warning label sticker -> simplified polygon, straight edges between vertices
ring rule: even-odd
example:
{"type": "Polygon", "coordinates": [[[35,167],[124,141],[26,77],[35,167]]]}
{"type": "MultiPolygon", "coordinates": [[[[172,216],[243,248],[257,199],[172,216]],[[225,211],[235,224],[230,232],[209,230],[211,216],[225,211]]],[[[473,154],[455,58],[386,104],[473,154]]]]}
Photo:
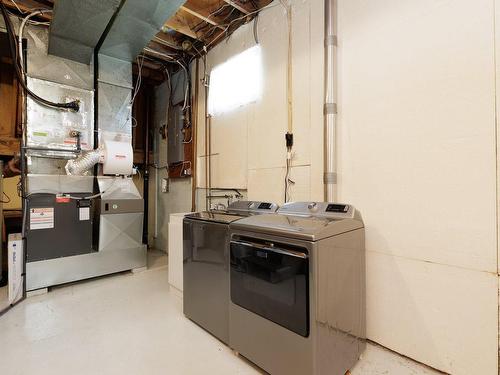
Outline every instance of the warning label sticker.
{"type": "Polygon", "coordinates": [[[30,229],[32,230],[43,229],[47,229],[54,228],[54,207],[49,207],[47,208],[32,208],[30,211],[30,229]]]}
{"type": "Polygon", "coordinates": [[[90,207],[80,207],[79,210],[79,220],[81,221],[85,221],[90,220],[90,207]]]}

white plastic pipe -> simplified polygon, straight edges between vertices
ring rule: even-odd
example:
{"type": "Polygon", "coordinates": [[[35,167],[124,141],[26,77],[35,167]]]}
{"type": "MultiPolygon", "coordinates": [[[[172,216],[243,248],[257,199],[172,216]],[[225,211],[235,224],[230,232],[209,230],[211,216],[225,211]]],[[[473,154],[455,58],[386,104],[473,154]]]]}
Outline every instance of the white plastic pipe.
{"type": "Polygon", "coordinates": [[[334,0],[325,0],[325,91],[324,114],[324,123],[325,127],[324,134],[325,150],[324,173],[325,195],[325,201],[330,202],[335,201],[335,190],[337,182],[336,157],[336,116],[337,110],[336,106],[335,83],[334,75],[335,63],[335,56],[336,40],[334,22],[334,0]]]}

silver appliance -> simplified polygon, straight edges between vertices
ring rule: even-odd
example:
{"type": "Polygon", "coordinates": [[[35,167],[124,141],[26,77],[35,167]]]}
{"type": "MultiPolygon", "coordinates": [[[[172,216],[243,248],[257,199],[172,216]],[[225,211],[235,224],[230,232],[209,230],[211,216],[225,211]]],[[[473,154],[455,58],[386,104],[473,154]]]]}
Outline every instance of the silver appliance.
{"type": "Polygon", "coordinates": [[[250,201],[238,201],[230,204],[227,210],[221,211],[208,211],[190,214],[183,219],[183,264],[183,307],[185,316],[193,321],[222,341],[228,344],[229,336],[229,240],[228,232],[230,223],[248,216],[266,213],[271,213],[277,211],[277,205],[273,203],[250,201]]]}
{"type": "Polygon", "coordinates": [[[29,291],[117,272],[146,267],[146,245],[141,243],[143,212],[143,200],[130,177],[97,176],[98,193],[93,193],[94,176],[28,175],[28,180],[26,203],[26,290],[29,291]]]}
{"type": "Polygon", "coordinates": [[[365,346],[365,271],[364,226],[359,214],[352,205],[318,202],[299,202],[285,204],[274,214],[249,217],[230,223],[230,335],[229,346],[272,375],[310,375],[315,374],[342,375],[356,363],[365,346]]]}

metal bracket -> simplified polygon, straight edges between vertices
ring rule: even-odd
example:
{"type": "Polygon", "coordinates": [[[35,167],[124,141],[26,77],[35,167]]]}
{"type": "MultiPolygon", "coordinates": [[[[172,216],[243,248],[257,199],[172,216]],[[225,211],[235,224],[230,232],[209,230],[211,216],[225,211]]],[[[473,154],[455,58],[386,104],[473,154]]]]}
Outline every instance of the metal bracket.
{"type": "Polygon", "coordinates": [[[324,106],[324,113],[325,115],[332,114],[337,114],[337,104],[335,103],[325,103],[324,106]]]}
{"type": "Polygon", "coordinates": [[[325,37],[325,42],[324,40],[325,46],[326,47],[331,45],[333,46],[337,46],[338,44],[338,40],[336,35],[329,35],[325,37]]]}
{"type": "Polygon", "coordinates": [[[325,172],[323,177],[324,179],[324,184],[337,184],[337,173],[333,172],[325,172]]]}

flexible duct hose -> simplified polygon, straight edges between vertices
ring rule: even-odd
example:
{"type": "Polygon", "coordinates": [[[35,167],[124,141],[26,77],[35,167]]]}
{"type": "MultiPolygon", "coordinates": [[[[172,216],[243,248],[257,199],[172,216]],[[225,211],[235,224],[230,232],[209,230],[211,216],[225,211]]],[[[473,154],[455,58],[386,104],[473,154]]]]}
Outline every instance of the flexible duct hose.
{"type": "Polygon", "coordinates": [[[69,160],[66,164],[65,168],[67,175],[81,175],[96,165],[100,161],[102,153],[102,149],[97,149],[85,153],[75,159],[69,160]]]}

